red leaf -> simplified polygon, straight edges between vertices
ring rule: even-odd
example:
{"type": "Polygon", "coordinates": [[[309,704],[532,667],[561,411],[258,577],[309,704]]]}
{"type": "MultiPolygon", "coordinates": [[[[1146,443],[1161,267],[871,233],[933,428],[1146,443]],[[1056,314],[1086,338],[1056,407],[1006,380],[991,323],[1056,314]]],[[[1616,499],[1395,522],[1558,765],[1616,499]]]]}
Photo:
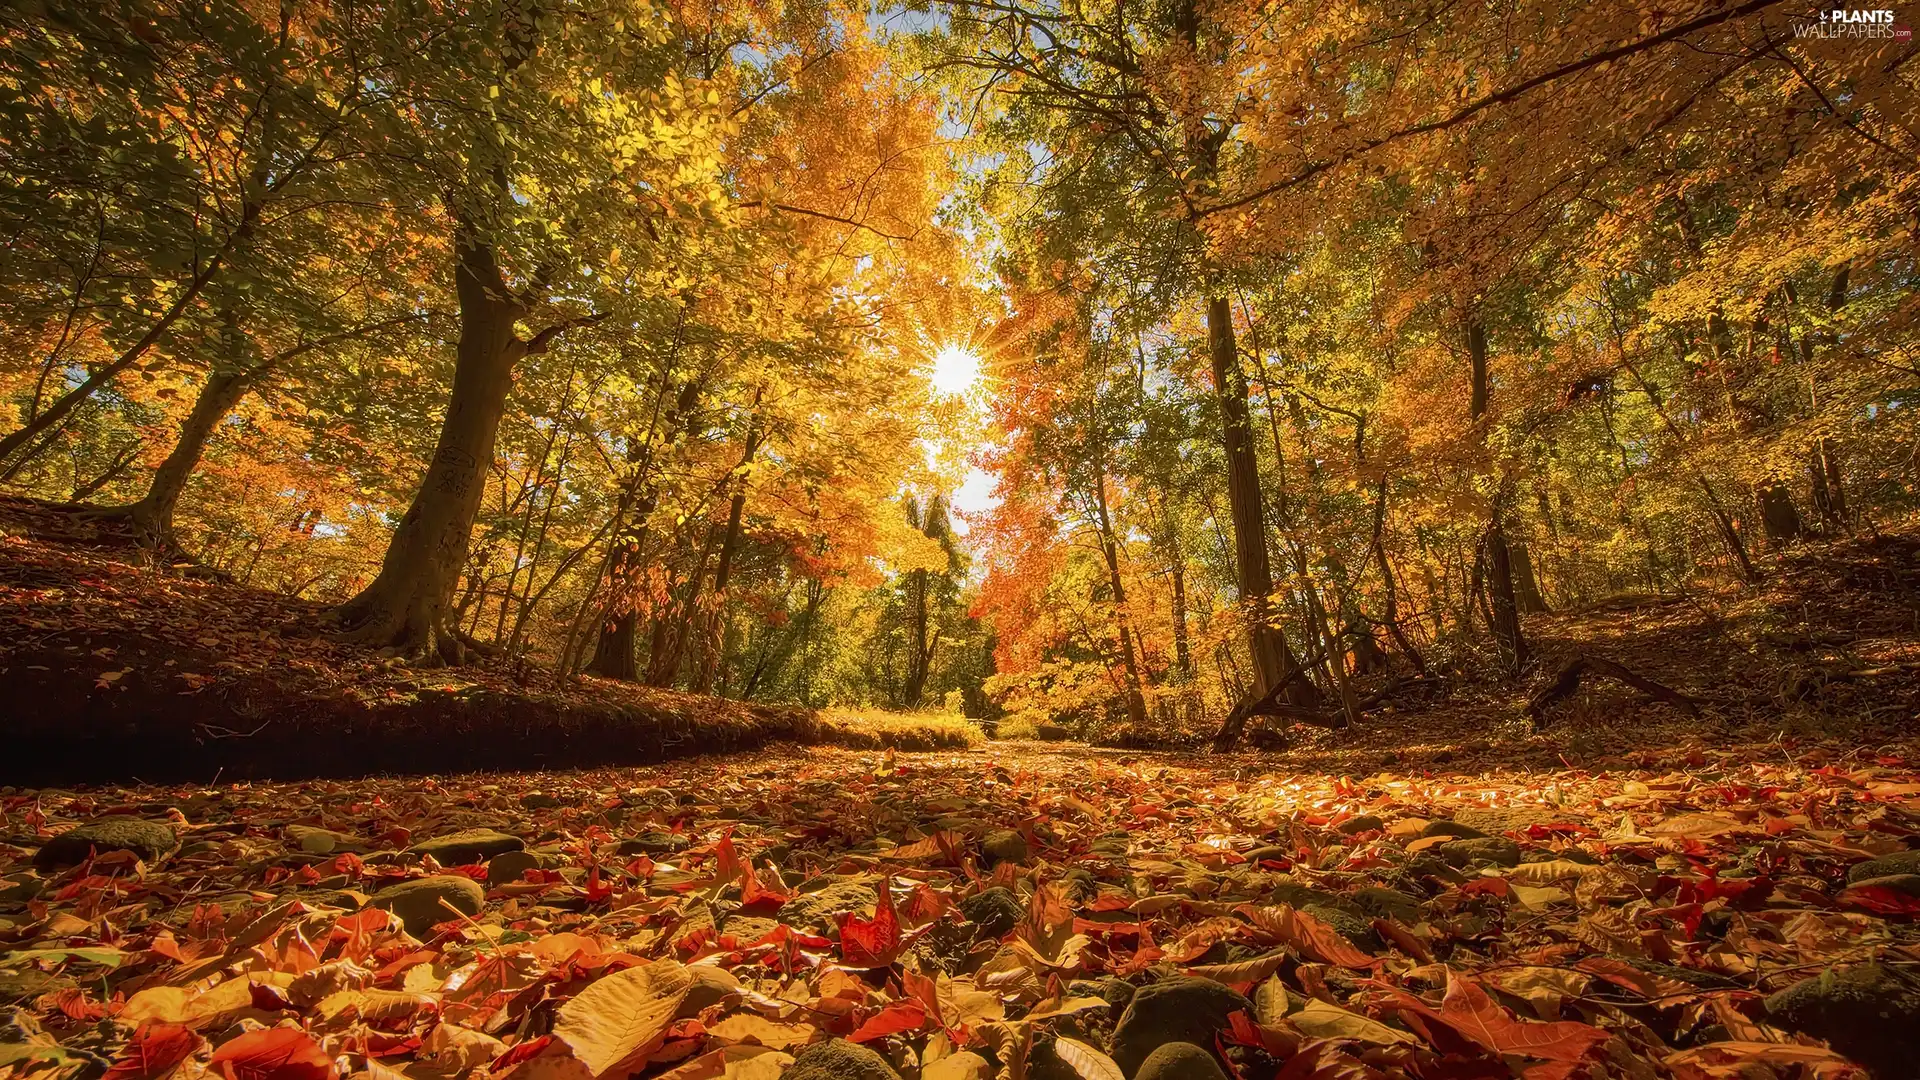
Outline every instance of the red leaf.
{"type": "Polygon", "coordinates": [[[843,915],[841,921],[841,951],[844,962],[850,967],[865,968],[881,967],[891,964],[901,946],[900,926],[890,896],[888,879],[883,877],[878,887],[878,899],[875,916],[870,920],[852,912],[843,915]]]}
{"type": "Polygon", "coordinates": [[[1507,898],[1511,897],[1512,893],[1510,885],[1504,878],[1489,877],[1477,879],[1462,886],[1459,890],[1462,896],[1471,896],[1484,894],[1507,898]]]}
{"type": "Polygon", "coordinates": [[[1308,914],[1284,904],[1267,907],[1243,904],[1234,910],[1244,915],[1259,929],[1276,941],[1291,945],[1320,961],[1358,970],[1372,969],[1381,962],[1361,950],[1332,927],[1308,914]]]}
{"type": "Polygon", "coordinates": [[[1888,887],[1875,885],[1855,885],[1841,892],[1837,898],[1839,903],[1862,908],[1880,914],[1908,915],[1920,912],[1920,898],[1888,887]]]}
{"type": "Polygon", "coordinates": [[[554,1036],[547,1034],[518,1044],[512,1047],[493,1061],[489,1067],[492,1072],[503,1073],[513,1066],[538,1055],[554,1042],[554,1036]]]}
{"type": "Polygon", "coordinates": [[[1447,991],[1438,1014],[1422,1005],[1421,1010],[1473,1042],[1498,1054],[1512,1054],[1563,1062],[1577,1061],[1610,1037],[1607,1032],[1577,1021],[1537,1022],[1516,1019],[1490,997],[1479,984],[1457,974],[1450,974],[1447,991]]]}
{"type": "Polygon", "coordinates": [[[1298,1037],[1286,1030],[1258,1025],[1244,1010],[1237,1010],[1229,1016],[1229,1031],[1222,1036],[1229,1042],[1244,1046],[1257,1047],[1276,1057],[1286,1057],[1294,1053],[1299,1047],[1298,1037]]]}
{"type": "Polygon", "coordinates": [[[755,909],[762,911],[773,911],[784,905],[790,897],[778,884],[770,887],[762,883],[758,874],[752,864],[748,863],[742,866],[743,877],[741,903],[743,908],[755,909]]]}
{"type": "Polygon", "coordinates": [[[333,1080],[333,1062],[305,1032],[294,1028],[270,1028],[243,1034],[218,1047],[209,1062],[227,1080],[333,1080]]]}
{"type": "Polygon", "coordinates": [[[185,1025],[148,1022],[139,1027],[118,1058],[104,1074],[103,1080],[155,1080],[169,1072],[193,1053],[200,1043],[200,1037],[185,1025]]]}
{"type": "Polygon", "coordinates": [[[925,1025],[927,1017],[924,1009],[918,1002],[906,1001],[893,1003],[866,1021],[848,1038],[855,1042],[863,1042],[902,1032],[917,1030],[925,1025]]]}
{"type": "Polygon", "coordinates": [[[731,839],[731,830],[728,830],[715,844],[716,860],[715,880],[724,882],[732,879],[741,873],[743,864],[731,839]]]}

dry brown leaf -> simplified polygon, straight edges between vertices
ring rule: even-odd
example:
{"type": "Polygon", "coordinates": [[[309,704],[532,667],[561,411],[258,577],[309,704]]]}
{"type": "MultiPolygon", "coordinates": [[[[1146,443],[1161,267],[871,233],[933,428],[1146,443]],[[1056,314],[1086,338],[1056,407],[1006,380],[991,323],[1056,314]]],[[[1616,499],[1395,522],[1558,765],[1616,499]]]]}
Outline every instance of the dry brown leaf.
{"type": "Polygon", "coordinates": [[[1317,999],[1309,999],[1301,1008],[1285,1017],[1287,1021],[1306,1034],[1319,1038],[1350,1038],[1380,1045],[1406,1044],[1417,1045],[1419,1041],[1409,1034],[1357,1013],[1317,999]]]}
{"type": "Polygon", "coordinates": [[[636,1069],[659,1045],[693,982],[691,975],[676,961],[660,960],[641,966],[625,969],[597,980],[560,1008],[554,1032],[591,1071],[597,1080],[624,1068],[636,1069]]]}
{"type": "Polygon", "coordinates": [[[1071,1038],[1060,1037],[1055,1040],[1054,1047],[1056,1055],[1067,1064],[1084,1080],[1126,1080],[1115,1061],[1103,1052],[1087,1044],[1071,1038]]]}

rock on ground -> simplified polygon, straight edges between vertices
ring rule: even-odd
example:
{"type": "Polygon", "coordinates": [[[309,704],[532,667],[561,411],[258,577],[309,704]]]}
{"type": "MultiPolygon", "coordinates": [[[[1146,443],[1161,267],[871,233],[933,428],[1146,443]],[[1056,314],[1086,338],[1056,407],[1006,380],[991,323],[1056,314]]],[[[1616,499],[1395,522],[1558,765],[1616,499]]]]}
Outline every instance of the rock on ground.
{"type": "Polygon", "coordinates": [[[995,886],[960,901],[957,905],[962,915],[978,926],[980,935],[998,938],[1011,931],[1025,913],[1025,907],[1011,891],[1001,886],[995,886]]]}
{"type": "Polygon", "coordinates": [[[1899,875],[1920,874],[1920,850],[1910,850],[1893,853],[1856,864],[1849,869],[1848,876],[1849,883],[1857,884],[1873,878],[1899,875]]]}
{"type": "Polygon", "coordinates": [[[1205,1047],[1214,1044],[1216,1033],[1229,1029],[1229,1015],[1240,1010],[1256,1016],[1252,1003],[1242,995],[1215,981],[1183,975],[1137,989],[1113,1032],[1112,1056],[1125,1075],[1133,1077],[1153,1051],[1170,1042],[1186,1042],[1205,1047]]]}
{"type": "Polygon", "coordinates": [[[877,903],[878,895],[873,887],[859,882],[842,881],[829,884],[815,891],[801,893],[788,900],[780,910],[780,921],[802,929],[819,929],[833,925],[841,913],[861,910],[877,903]]]}
{"type": "Polygon", "coordinates": [[[781,1080],[900,1080],[899,1075],[880,1054],[862,1045],[836,1038],[828,1041],[811,1044],[797,1054],[793,1062],[781,1076],[781,1080]]]}
{"type": "Polygon", "coordinates": [[[1774,1024],[1827,1041],[1837,1051],[1867,1067],[1880,1080],[1911,1077],[1920,1058],[1920,980],[1879,964],[1866,964],[1839,971],[1831,970],[1804,980],[1765,999],[1767,1018],[1774,1024]]]}
{"type": "Polygon", "coordinates": [[[1439,819],[1428,822],[1419,835],[1423,838],[1443,835],[1466,839],[1483,839],[1489,835],[1481,830],[1457,821],[1446,819],[1439,819]]]}
{"type": "Polygon", "coordinates": [[[463,830],[417,843],[408,849],[412,854],[429,855],[444,866],[464,865],[484,860],[511,850],[521,850],[525,844],[519,837],[486,828],[474,828],[463,830]]]}
{"type": "Polygon", "coordinates": [[[1171,1042],[1156,1048],[1141,1065],[1133,1080],[1226,1080],[1226,1076],[1212,1052],[1190,1042],[1171,1042]]]}
{"type": "Polygon", "coordinates": [[[165,824],[129,817],[107,817],[88,822],[52,838],[43,844],[33,859],[37,869],[48,870],[75,865],[85,860],[90,852],[131,851],[147,864],[157,863],[178,848],[178,840],[172,829],[165,824]]]}
{"type": "Polygon", "coordinates": [[[459,912],[470,917],[478,915],[484,906],[484,891],[478,883],[462,875],[437,875],[398,883],[380,890],[369,900],[369,906],[386,909],[401,919],[408,933],[416,937],[424,937],[434,925],[456,918],[439,903],[443,899],[459,912]]]}
{"type": "Polygon", "coordinates": [[[1024,864],[1029,856],[1029,848],[1026,839],[1020,834],[1012,830],[996,830],[987,834],[982,841],[982,850],[990,864],[1005,862],[1024,864]]]}
{"type": "Polygon", "coordinates": [[[1466,867],[1482,861],[1508,867],[1518,866],[1522,852],[1513,840],[1499,837],[1480,837],[1455,840],[1439,845],[1438,851],[1445,862],[1457,867],[1466,867]]]}

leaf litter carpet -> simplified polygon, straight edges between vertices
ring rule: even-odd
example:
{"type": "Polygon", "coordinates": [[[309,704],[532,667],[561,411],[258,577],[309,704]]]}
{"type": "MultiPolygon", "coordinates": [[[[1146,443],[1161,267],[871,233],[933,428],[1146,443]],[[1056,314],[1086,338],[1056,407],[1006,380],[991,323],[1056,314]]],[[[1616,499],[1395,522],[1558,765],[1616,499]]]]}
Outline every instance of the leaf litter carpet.
{"type": "Polygon", "coordinates": [[[6,845],[0,848],[0,1076],[176,1080],[604,1080],[610,1078],[1033,1080],[1564,1077],[1842,1077],[1915,1075],[1919,886],[1920,777],[1906,748],[1696,751],[1560,772],[1289,774],[1256,757],[1194,758],[999,743],[979,751],[906,755],[789,749],[642,769],[403,780],[0,791],[6,845]]]}

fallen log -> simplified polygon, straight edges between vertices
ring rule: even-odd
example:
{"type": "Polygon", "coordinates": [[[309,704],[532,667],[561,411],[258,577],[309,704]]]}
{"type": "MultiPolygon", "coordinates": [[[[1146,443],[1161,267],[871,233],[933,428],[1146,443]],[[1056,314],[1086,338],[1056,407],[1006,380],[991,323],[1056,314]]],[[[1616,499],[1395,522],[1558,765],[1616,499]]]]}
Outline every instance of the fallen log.
{"type": "Polygon", "coordinates": [[[1640,675],[1619,663],[1596,656],[1581,655],[1570,659],[1547,685],[1531,696],[1525,711],[1537,730],[1546,726],[1544,712],[1547,707],[1573,694],[1586,674],[1610,678],[1625,684],[1653,699],[1673,705],[1690,716],[1699,716],[1698,703],[1693,699],[1669,687],[1640,675]]]}
{"type": "Polygon", "coordinates": [[[1241,736],[1248,720],[1254,716],[1289,718],[1302,722],[1332,727],[1345,727],[1345,717],[1333,721],[1317,710],[1305,709],[1283,703],[1279,699],[1284,691],[1296,680],[1306,677],[1307,673],[1321,658],[1317,657],[1295,667],[1287,676],[1261,693],[1246,695],[1224,718],[1211,743],[1211,753],[1218,754],[1230,752],[1241,736]]]}

